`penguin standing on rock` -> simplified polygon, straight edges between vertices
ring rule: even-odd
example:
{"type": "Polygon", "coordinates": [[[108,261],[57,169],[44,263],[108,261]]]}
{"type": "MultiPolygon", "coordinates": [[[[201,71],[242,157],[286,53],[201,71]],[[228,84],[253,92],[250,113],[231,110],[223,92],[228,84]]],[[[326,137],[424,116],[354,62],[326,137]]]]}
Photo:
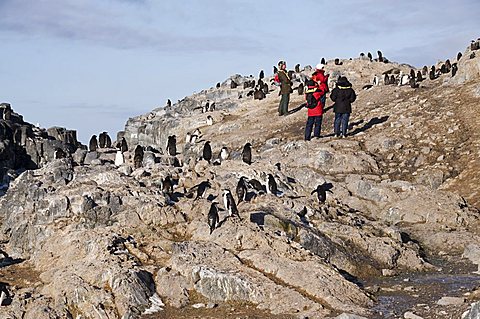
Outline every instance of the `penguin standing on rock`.
{"type": "Polygon", "coordinates": [[[268,174],[267,181],[267,193],[272,194],[276,196],[278,191],[277,184],[272,174],[268,174]]]}
{"type": "Polygon", "coordinates": [[[323,65],[327,65],[326,64],[325,58],[322,58],[320,63],[323,65]]]}
{"type": "Polygon", "coordinates": [[[237,198],[239,203],[243,201],[246,201],[247,192],[247,188],[245,180],[245,177],[242,176],[238,182],[236,188],[236,192],[237,198]]]}
{"type": "Polygon", "coordinates": [[[297,91],[298,89],[298,95],[303,95],[304,93],[304,85],[303,83],[299,83],[301,84],[299,85],[297,91]]]}
{"type": "Polygon", "coordinates": [[[206,160],[209,164],[212,158],[212,151],[209,140],[208,142],[207,140],[204,145],[202,155],[204,160],[206,160]]]}
{"type": "Polygon", "coordinates": [[[208,224],[210,228],[210,235],[212,234],[214,230],[218,227],[219,219],[217,203],[213,202],[210,207],[208,214],[208,224]]]}
{"type": "Polygon", "coordinates": [[[105,148],[106,144],[106,132],[102,132],[101,134],[100,132],[98,139],[99,147],[101,148],[105,148]]]}
{"type": "Polygon", "coordinates": [[[384,79],[384,85],[389,85],[390,83],[390,78],[388,74],[385,74],[384,79]]]}
{"type": "Polygon", "coordinates": [[[206,120],[206,124],[209,126],[212,126],[213,124],[213,117],[209,115],[208,115],[206,120]]]}
{"type": "Polygon", "coordinates": [[[123,152],[121,150],[117,150],[115,157],[115,166],[120,166],[125,163],[123,152]]]}
{"type": "Polygon", "coordinates": [[[227,211],[228,211],[230,217],[235,216],[240,217],[235,201],[232,194],[229,189],[225,189],[223,195],[224,206],[227,211]]]}
{"type": "Polygon", "coordinates": [[[126,141],[124,137],[122,137],[121,141],[117,143],[116,147],[123,153],[127,151],[128,151],[128,146],[126,141]]]}
{"type": "Polygon", "coordinates": [[[172,105],[172,103],[170,99],[168,99],[166,105],[169,109],[172,105]]]}
{"type": "Polygon", "coordinates": [[[295,67],[295,71],[296,73],[300,73],[300,64],[296,64],[295,67]]]}
{"type": "Polygon", "coordinates": [[[165,194],[172,196],[173,192],[173,182],[170,177],[171,176],[166,176],[161,182],[161,191],[165,194]]]}
{"type": "Polygon", "coordinates": [[[96,151],[98,147],[97,135],[93,135],[90,140],[89,143],[89,151],[92,152],[96,151]]]}
{"type": "Polygon", "coordinates": [[[187,144],[191,142],[192,134],[189,132],[187,132],[185,139],[185,143],[187,143],[187,144]]]}
{"type": "Polygon", "coordinates": [[[317,198],[319,202],[319,203],[323,204],[326,200],[327,195],[326,194],[327,190],[325,186],[325,182],[324,184],[318,185],[316,189],[311,192],[311,194],[312,196],[315,192],[317,194],[317,198]]]}
{"type": "Polygon", "coordinates": [[[462,55],[462,53],[460,52],[458,52],[457,57],[457,61],[459,61],[461,59],[462,55]]]}
{"type": "Polygon", "coordinates": [[[250,143],[246,143],[244,146],[242,153],[242,158],[243,162],[248,163],[246,164],[251,165],[252,161],[252,154],[251,145],[250,143]]]}
{"type": "Polygon", "coordinates": [[[220,160],[223,161],[227,160],[229,156],[228,148],[226,147],[222,147],[222,148],[219,155],[220,160]]]}
{"type": "Polygon", "coordinates": [[[417,71],[416,81],[419,82],[423,81],[423,77],[421,71],[417,71]]]}
{"type": "Polygon", "coordinates": [[[456,64],[455,62],[452,66],[452,76],[453,78],[456,74],[458,70],[457,62],[456,64]]]}
{"type": "Polygon", "coordinates": [[[66,154],[64,150],[60,148],[56,148],[54,154],[54,159],[61,159],[66,157],[66,154]]]}
{"type": "Polygon", "coordinates": [[[204,198],[208,189],[211,188],[211,185],[209,181],[208,180],[200,183],[197,187],[197,192],[195,200],[199,198],[204,198]]]}
{"type": "Polygon", "coordinates": [[[259,74],[259,79],[263,79],[264,77],[264,72],[262,69],[259,74]]]}
{"type": "Polygon", "coordinates": [[[143,148],[141,145],[137,145],[134,151],[134,165],[135,169],[142,167],[143,162],[144,152],[143,148]]]}
{"type": "Polygon", "coordinates": [[[168,137],[167,146],[167,151],[170,156],[176,156],[177,152],[176,147],[176,136],[174,135],[168,137]]]}

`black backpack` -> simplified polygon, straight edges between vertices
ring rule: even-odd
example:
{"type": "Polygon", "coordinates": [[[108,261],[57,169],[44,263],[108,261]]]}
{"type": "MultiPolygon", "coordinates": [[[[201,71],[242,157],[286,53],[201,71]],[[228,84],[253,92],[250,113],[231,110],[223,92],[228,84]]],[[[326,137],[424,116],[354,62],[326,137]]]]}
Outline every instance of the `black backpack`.
{"type": "Polygon", "coordinates": [[[306,94],[306,107],[310,109],[311,109],[315,108],[318,104],[318,99],[316,99],[313,93],[314,93],[318,90],[317,89],[315,81],[311,80],[307,80],[305,84],[306,88],[305,90],[306,94]]]}

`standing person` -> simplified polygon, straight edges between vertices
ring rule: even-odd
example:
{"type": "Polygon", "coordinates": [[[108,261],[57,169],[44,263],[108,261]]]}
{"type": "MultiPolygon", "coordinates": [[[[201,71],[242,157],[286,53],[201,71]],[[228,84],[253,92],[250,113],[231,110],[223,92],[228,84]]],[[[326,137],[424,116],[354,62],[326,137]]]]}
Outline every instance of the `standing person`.
{"type": "Polygon", "coordinates": [[[308,111],[308,116],[305,131],[305,140],[308,141],[311,139],[312,128],[313,128],[315,124],[314,133],[314,137],[320,138],[321,129],[323,114],[324,102],[323,104],[322,99],[325,95],[325,90],[313,78],[306,81],[305,85],[306,85],[305,95],[306,103],[308,111]]]}
{"type": "Polygon", "coordinates": [[[278,64],[279,68],[278,74],[278,78],[281,86],[280,90],[281,98],[279,105],[278,111],[280,116],[287,115],[288,111],[288,107],[290,95],[292,91],[292,82],[286,70],[286,62],[281,60],[278,64]]]}
{"type": "Polygon", "coordinates": [[[351,104],[356,100],[356,96],[355,92],[352,88],[352,84],[348,80],[346,77],[339,77],[337,81],[336,86],[331,93],[330,97],[335,103],[333,107],[335,113],[334,128],[334,132],[336,137],[340,137],[344,138],[346,137],[348,125],[350,114],[352,111],[351,104]]]}
{"type": "Polygon", "coordinates": [[[326,95],[329,91],[328,84],[329,74],[325,75],[324,65],[320,63],[316,65],[316,69],[312,75],[312,80],[316,81],[319,85],[320,89],[324,91],[325,94],[321,98],[323,106],[325,107],[326,101],[326,95]]]}

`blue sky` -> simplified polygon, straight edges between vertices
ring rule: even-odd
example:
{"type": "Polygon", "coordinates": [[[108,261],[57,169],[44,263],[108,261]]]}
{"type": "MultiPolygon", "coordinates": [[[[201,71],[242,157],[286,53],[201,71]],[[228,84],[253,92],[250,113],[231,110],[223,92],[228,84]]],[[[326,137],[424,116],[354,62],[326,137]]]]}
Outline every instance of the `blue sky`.
{"type": "Polygon", "coordinates": [[[480,37],[480,0],[399,1],[359,0],[322,1],[306,0],[292,1],[226,0],[0,0],[0,100],[11,103],[15,111],[21,113],[27,121],[46,127],[57,125],[77,130],[80,140],[85,143],[91,135],[106,130],[115,138],[117,131],[122,130],[127,119],[163,105],[168,97],[175,101],[202,89],[209,87],[235,73],[257,75],[261,68],[268,74],[279,59],[286,59],[291,68],[296,63],[315,65],[322,58],[355,57],[361,52],[376,52],[379,48],[389,59],[421,66],[454,56],[465,48],[471,39],[480,37]]]}

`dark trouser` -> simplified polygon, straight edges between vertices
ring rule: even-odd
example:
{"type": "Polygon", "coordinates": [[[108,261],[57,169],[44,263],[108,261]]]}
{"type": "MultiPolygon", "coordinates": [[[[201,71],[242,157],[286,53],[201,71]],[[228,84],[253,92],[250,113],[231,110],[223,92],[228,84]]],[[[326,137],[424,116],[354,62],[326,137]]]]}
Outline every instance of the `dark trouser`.
{"type": "Polygon", "coordinates": [[[338,136],[341,134],[344,136],[346,136],[348,125],[350,114],[351,113],[335,113],[334,128],[335,135],[338,136]]]}
{"type": "Polygon", "coordinates": [[[288,107],[290,94],[288,93],[286,94],[282,94],[278,110],[280,116],[281,115],[286,115],[288,112],[288,107]]]}
{"type": "Polygon", "coordinates": [[[309,116],[307,120],[305,131],[305,140],[307,141],[311,139],[311,135],[312,129],[315,123],[314,136],[315,137],[320,137],[321,128],[322,122],[322,116],[309,116]]]}

